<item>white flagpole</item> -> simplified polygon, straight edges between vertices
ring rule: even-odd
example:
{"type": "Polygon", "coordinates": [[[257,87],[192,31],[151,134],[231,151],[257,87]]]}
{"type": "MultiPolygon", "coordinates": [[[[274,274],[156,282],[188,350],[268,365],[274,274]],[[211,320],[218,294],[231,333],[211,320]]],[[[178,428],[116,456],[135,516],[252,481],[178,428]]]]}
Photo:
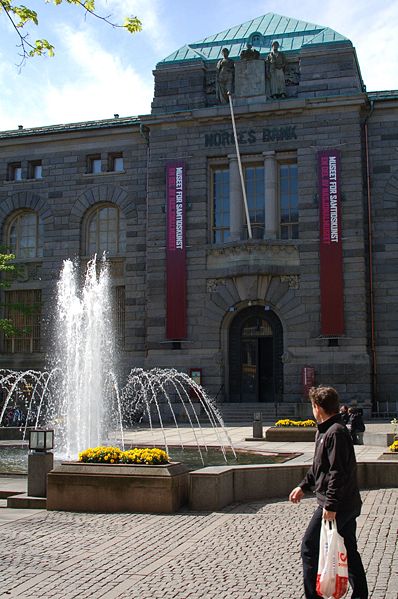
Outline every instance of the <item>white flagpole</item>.
{"type": "Polygon", "coordinates": [[[229,103],[230,107],[232,123],[235,143],[238,162],[242,191],[245,210],[246,219],[249,239],[252,239],[252,232],[248,207],[246,192],[245,184],[242,167],[237,135],[233,107],[231,94],[228,92],[229,103]]]}

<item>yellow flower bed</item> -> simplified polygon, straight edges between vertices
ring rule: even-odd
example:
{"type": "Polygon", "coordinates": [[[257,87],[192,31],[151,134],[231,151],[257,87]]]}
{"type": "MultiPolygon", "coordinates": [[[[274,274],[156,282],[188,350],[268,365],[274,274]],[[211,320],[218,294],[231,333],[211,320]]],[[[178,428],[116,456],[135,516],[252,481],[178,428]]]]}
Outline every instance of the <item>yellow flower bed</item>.
{"type": "Polygon", "coordinates": [[[118,463],[120,459],[121,450],[117,447],[105,446],[101,446],[93,448],[89,448],[79,453],[79,461],[93,463],[118,463]]]}
{"type": "Polygon", "coordinates": [[[282,420],[278,420],[275,424],[276,427],[299,427],[304,428],[313,427],[317,426],[314,420],[308,419],[304,421],[297,421],[290,419],[280,419],[282,420]]]}
{"type": "Polygon", "coordinates": [[[147,448],[141,449],[135,448],[121,453],[120,462],[130,464],[164,464],[169,462],[169,456],[165,451],[158,448],[152,448],[154,449],[147,448]]]}
{"type": "Polygon", "coordinates": [[[169,462],[169,455],[164,451],[157,448],[145,448],[139,449],[137,448],[125,451],[121,451],[119,448],[115,447],[99,446],[101,447],[89,448],[79,453],[79,461],[87,463],[100,463],[117,464],[121,463],[130,464],[146,464],[150,465],[159,464],[164,464],[169,462]]]}
{"type": "Polygon", "coordinates": [[[390,451],[394,452],[398,452],[398,440],[397,438],[389,447],[390,451]]]}

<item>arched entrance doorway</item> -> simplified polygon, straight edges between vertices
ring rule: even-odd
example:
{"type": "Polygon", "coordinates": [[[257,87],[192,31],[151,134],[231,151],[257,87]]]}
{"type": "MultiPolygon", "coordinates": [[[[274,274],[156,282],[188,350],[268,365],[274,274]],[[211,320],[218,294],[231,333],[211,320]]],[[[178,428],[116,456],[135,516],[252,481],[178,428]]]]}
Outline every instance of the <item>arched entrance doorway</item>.
{"type": "Polygon", "coordinates": [[[229,338],[229,402],[274,402],[281,396],[283,389],[283,365],[282,361],[283,347],[283,332],[280,320],[272,310],[268,310],[261,306],[247,307],[239,312],[231,323],[229,338]]]}

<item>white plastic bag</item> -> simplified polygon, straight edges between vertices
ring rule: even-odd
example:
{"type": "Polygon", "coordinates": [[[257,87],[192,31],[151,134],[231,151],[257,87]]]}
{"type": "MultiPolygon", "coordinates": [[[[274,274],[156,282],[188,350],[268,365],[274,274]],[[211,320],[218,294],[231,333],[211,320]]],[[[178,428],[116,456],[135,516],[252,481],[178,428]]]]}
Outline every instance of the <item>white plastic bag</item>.
{"type": "Polygon", "coordinates": [[[316,587],[316,592],[325,599],[340,599],[345,595],[348,585],[348,574],[347,555],[346,550],[342,536],[338,533],[337,528],[336,521],[328,521],[322,520],[320,539],[318,570],[317,576],[316,587]]]}

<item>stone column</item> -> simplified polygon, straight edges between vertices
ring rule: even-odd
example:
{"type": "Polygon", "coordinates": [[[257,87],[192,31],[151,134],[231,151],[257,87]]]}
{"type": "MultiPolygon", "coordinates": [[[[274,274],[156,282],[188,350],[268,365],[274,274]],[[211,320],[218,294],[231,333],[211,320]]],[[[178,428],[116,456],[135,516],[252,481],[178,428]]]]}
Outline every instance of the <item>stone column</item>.
{"type": "Polygon", "coordinates": [[[265,180],[264,184],[265,208],[265,228],[264,239],[276,239],[278,236],[279,227],[278,218],[278,209],[277,178],[277,164],[274,151],[263,152],[264,162],[264,174],[265,180]]]}
{"type": "Polygon", "coordinates": [[[236,155],[228,155],[229,165],[229,171],[230,215],[230,237],[231,241],[236,241],[240,239],[241,235],[243,220],[243,200],[241,183],[239,171],[238,160],[236,155]]]}

